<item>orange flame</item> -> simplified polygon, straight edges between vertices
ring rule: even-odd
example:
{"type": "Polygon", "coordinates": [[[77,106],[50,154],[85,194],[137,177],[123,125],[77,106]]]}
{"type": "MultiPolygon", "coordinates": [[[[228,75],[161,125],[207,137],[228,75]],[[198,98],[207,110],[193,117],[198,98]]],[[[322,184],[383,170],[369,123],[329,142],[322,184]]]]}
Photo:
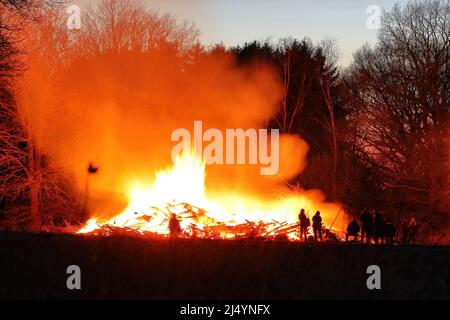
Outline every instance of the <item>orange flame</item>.
{"type": "MultiPolygon", "coordinates": [[[[177,157],[172,167],[157,172],[153,183],[138,180],[130,181],[127,190],[128,205],[124,211],[112,218],[104,220],[97,218],[91,218],[77,233],[91,233],[104,226],[112,226],[122,228],[127,228],[140,233],[149,232],[164,235],[169,234],[168,226],[169,214],[174,213],[180,215],[185,214],[187,210],[192,213],[186,217],[181,219],[181,228],[186,231],[193,223],[198,230],[204,230],[210,225],[237,226],[251,221],[261,224],[269,224],[282,221],[287,224],[297,223],[297,216],[301,207],[312,213],[320,206],[325,223],[336,214],[337,205],[321,203],[313,198],[312,194],[292,192],[273,199],[265,199],[234,193],[207,195],[205,184],[205,163],[192,152],[188,153],[184,152],[177,157]]],[[[238,235],[236,229],[223,228],[219,233],[219,238],[232,238],[238,235]]],[[[299,239],[296,232],[288,233],[289,239],[299,239]]]]}

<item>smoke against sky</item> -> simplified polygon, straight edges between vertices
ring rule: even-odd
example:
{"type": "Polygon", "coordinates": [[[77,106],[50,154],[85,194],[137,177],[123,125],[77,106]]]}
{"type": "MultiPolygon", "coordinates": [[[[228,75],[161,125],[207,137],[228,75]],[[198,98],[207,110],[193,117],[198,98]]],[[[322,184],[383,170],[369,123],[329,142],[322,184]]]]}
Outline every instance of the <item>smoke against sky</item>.
{"type": "MultiPolygon", "coordinates": [[[[222,130],[229,128],[266,128],[267,121],[276,114],[281,92],[280,80],[269,66],[259,65],[257,69],[239,67],[231,54],[220,51],[206,55],[185,49],[194,48],[195,38],[191,42],[175,23],[149,13],[139,12],[139,18],[127,19],[128,14],[135,14],[138,7],[122,8],[121,19],[111,29],[108,15],[113,7],[104,6],[100,11],[92,11],[84,21],[92,27],[83,29],[73,41],[67,41],[65,23],[54,26],[45,23],[37,33],[41,48],[30,61],[30,67],[19,87],[18,106],[24,121],[44,153],[48,156],[52,164],[61,169],[82,191],[86,182],[86,169],[90,162],[99,167],[99,173],[90,178],[92,212],[118,213],[117,209],[106,208],[100,204],[103,200],[109,207],[121,197],[125,197],[130,183],[136,181],[149,183],[155,179],[155,172],[171,165],[171,133],[178,128],[192,129],[195,120],[201,120],[205,128],[216,128],[222,130]],[[156,41],[153,33],[162,25],[171,32],[156,41]],[[129,29],[132,20],[133,33],[124,32],[129,29]],[[146,40],[150,37],[154,40],[147,47],[146,40]]],[[[303,169],[308,146],[298,135],[280,137],[280,172],[275,176],[260,176],[260,166],[248,165],[208,165],[206,172],[206,192],[213,193],[224,199],[228,196],[222,192],[237,194],[249,193],[254,199],[276,197],[291,193],[284,183],[303,169]]],[[[295,217],[301,203],[325,209],[324,219],[329,220],[339,207],[325,204],[323,195],[318,191],[311,190],[302,197],[290,194],[292,200],[284,211],[295,217]]],[[[264,202],[258,201],[260,208],[264,207],[264,202]]],[[[186,28],[185,33],[193,32],[186,28]]]]}

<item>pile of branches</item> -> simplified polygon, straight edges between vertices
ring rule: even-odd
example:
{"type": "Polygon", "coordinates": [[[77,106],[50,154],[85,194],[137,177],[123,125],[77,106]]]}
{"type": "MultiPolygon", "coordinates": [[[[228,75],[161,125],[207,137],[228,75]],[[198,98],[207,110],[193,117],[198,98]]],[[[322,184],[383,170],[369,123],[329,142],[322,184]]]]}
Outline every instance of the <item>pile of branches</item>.
{"type": "MultiPolygon", "coordinates": [[[[243,223],[235,224],[228,224],[207,216],[207,211],[203,209],[185,202],[180,203],[169,203],[164,208],[152,207],[153,214],[163,214],[165,218],[162,223],[168,226],[171,217],[174,213],[179,221],[188,219],[193,221],[181,232],[180,238],[228,239],[248,239],[271,240],[282,240],[297,239],[300,227],[299,223],[289,223],[286,221],[279,221],[273,220],[269,222],[260,221],[256,222],[247,220],[243,223]],[[203,227],[201,227],[196,223],[201,219],[203,227]]],[[[170,234],[163,234],[142,230],[141,228],[144,224],[152,219],[152,215],[143,214],[138,218],[143,222],[130,226],[102,225],[88,234],[103,236],[123,235],[150,238],[159,238],[168,237],[170,234]]],[[[342,239],[333,231],[326,228],[322,228],[323,233],[325,240],[340,242],[342,239]]],[[[308,233],[308,240],[313,240],[313,233],[311,227],[308,233]]]]}

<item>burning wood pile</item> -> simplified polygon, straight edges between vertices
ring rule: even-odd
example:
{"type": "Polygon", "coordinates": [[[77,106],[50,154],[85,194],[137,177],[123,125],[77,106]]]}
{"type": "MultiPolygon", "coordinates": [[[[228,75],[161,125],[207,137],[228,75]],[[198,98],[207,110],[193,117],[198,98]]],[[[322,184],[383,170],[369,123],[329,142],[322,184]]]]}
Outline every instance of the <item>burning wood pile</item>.
{"type": "MultiPolygon", "coordinates": [[[[321,211],[324,224],[331,226],[330,228],[322,228],[322,239],[329,241],[338,241],[342,238],[331,229],[340,213],[339,206],[325,203],[320,199],[315,199],[314,194],[290,191],[281,192],[275,195],[255,197],[241,192],[226,191],[218,193],[206,192],[205,179],[205,163],[193,153],[186,153],[176,158],[172,167],[161,170],[156,173],[154,181],[129,184],[126,190],[128,206],[114,217],[105,219],[92,214],[92,218],[76,233],[108,236],[121,234],[159,238],[173,236],[185,238],[220,239],[255,239],[278,240],[300,240],[298,213],[301,208],[321,211]],[[170,224],[174,229],[171,233],[170,224]]],[[[314,238],[313,230],[310,225],[306,231],[306,240],[314,238]]],[[[336,223],[337,229],[342,231],[342,224],[336,223]]]]}
{"type": "MultiPolygon", "coordinates": [[[[283,240],[299,240],[299,223],[290,223],[286,221],[278,221],[273,219],[269,222],[248,220],[244,223],[238,223],[234,224],[221,222],[207,215],[207,211],[203,209],[185,202],[180,203],[169,203],[164,207],[160,208],[155,206],[151,208],[153,214],[135,212],[133,222],[127,221],[119,225],[113,219],[111,223],[97,224],[95,228],[89,228],[89,224],[78,233],[106,236],[123,235],[151,238],[163,238],[170,237],[169,227],[169,221],[173,217],[182,222],[185,227],[181,229],[181,233],[177,237],[186,238],[219,239],[234,239],[283,240]],[[145,229],[145,225],[156,218],[160,218],[160,228],[158,232],[150,231],[145,229]]],[[[342,242],[343,238],[336,231],[323,227],[324,241],[342,242]]],[[[307,240],[312,242],[314,239],[312,228],[309,226],[307,240]]]]}

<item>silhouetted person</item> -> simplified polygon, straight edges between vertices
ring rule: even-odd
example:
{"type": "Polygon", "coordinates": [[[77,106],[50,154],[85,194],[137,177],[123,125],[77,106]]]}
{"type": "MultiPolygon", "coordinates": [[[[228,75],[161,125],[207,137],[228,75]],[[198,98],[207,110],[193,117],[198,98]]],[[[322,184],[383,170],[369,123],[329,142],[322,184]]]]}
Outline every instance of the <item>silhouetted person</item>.
{"type": "Polygon", "coordinates": [[[367,241],[367,243],[370,243],[371,239],[371,235],[373,227],[373,220],[371,215],[368,209],[365,209],[361,215],[360,217],[361,225],[361,240],[362,244],[364,241],[364,237],[366,237],[367,241]]]}
{"type": "Polygon", "coordinates": [[[388,222],[384,222],[383,224],[381,236],[382,240],[382,242],[389,243],[394,243],[394,238],[396,233],[396,229],[393,223],[388,222]]]}
{"type": "Polygon", "coordinates": [[[317,243],[317,234],[319,234],[319,237],[322,242],[322,219],[318,210],[315,215],[314,215],[312,219],[313,223],[314,237],[314,239],[317,243]]]}
{"type": "Polygon", "coordinates": [[[359,233],[360,230],[360,226],[356,220],[357,219],[353,219],[348,225],[346,231],[347,231],[346,236],[346,241],[348,241],[349,236],[353,236],[355,241],[356,240],[357,240],[359,233]]]}
{"type": "Polygon", "coordinates": [[[376,211],[374,217],[374,224],[373,228],[374,238],[375,243],[379,244],[378,243],[378,240],[381,239],[382,244],[383,242],[383,234],[384,230],[383,229],[384,225],[384,221],[382,216],[380,212],[376,211]]]}
{"type": "Polygon", "coordinates": [[[176,237],[180,235],[181,231],[181,228],[180,223],[175,214],[172,214],[169,223],[169,228],[170,234],[172,237],[176,237]]]}
{"type": "Polygon", "coordinates": [[[400,243],[405,244],[407,244],[409,240],[409,230],[408,223],[406,218],[404,218],[401,223],[400,228],[401,234],[400,243]]]}
{"type": "Polygon", "coordinates": [[[418,228],[418,226],[415,217],[412,217],[408,225],[409,232],[409,236],[408,243],[410,243],[415,244],[416,239],[416,235],[418,228]]]}
{"type": "Polygon", "coordinates": [[[307,217],[306,216],[305,211],[302,207],[298,216],[298,217],[300,224],[300,240],[304,239],[302,240],[306,241],[307,239],[307,230],[308,226],[309,226],[307,217]]]}

